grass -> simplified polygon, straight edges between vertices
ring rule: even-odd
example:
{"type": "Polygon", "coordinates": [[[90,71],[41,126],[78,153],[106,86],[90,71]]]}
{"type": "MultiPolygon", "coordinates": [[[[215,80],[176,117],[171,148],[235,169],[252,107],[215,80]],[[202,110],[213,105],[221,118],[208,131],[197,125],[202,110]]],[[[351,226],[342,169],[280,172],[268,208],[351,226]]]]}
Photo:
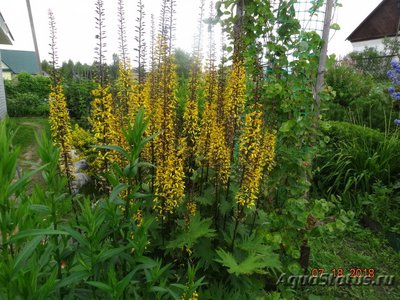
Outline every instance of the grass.
{"type": "Polygon", "coordinates": [[[22,153],[28,149],[35,146],[35,140],[34,133],[41,130],[47,130],[49,127],[48,119],[41,117],[15,117],[10,119],[18,128],[17,134],[15,136],[13,141],[14,145],[20,146],[22,153]]]}
{"type": "Polygon", "coordinates": [[[310,266],[310,271],[314,268],[324,268],[326,273],[331,273],[333,268],[337,269],[342,268],[346,274],[350,274],[350,268],[375,269],[375,276],[384,275],[394,275],[394,284],[391,286],[364,286],[360,285],[344,286],[320,286],[306,287],[297,294],[299,299],[372,299],[376,300],[381,299],[400,299],[400,290],[398,281],[400,277],[400,254],[390,247],[383,235],[378,235],[367,229],[362,228],[357,225],[347,232],[330,237],[325,237],[310,242],[311,249],[310,266]]]}
{"type": "MultiPolygon", "coordinates": [[[[21,151],[18,161],[19,166],[21,169],[22,173],[25,173],[35,169],[40,162],[36,147],[35,133],[38,133],[44,130],[46,131],[49,130],[49,124],[47,118],[39,117],[14,117],[10,119],[12,126],[17,129],[15,136],[14,134],[13,144],[20,147],[21,151]]],[[[43,179],[40,173],[37,173],[32,176],[31,180],[30,189],[36,184],[43,184],[43,179]]]]}

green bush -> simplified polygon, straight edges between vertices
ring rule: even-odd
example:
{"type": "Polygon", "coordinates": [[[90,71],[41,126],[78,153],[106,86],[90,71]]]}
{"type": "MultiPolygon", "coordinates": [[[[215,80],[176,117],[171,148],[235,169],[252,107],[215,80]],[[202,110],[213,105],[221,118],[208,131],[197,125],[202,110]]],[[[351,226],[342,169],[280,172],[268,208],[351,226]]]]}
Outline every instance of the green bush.
{"type": "Polygon", "coordinates": [[[13,117],[34,116],[44,116],[48,115],[49,111],[49,106],[46,98],[42,100],[36,94],[30,93],[22,93],[16,95],[15,98],[7,98],[7,106],[8,114],[13,117]]]}
{"type": "MultiPolygon", "coordinates": [[[[315,177],[314,187],[318,192],[329,198],[334,197],[342,200],[342,204],[346,209],[350,209],[360,214],[364,211],[363,203],[367,195],[372,195],[377,192],[375,187],[378,183],[389,187],[397,184],[400,173],[400,154],[398,150],[400,146],[400,141],[397,132],[390,135],[384,134],[376,130],[344,122],[328,122],[330,126],[326,126],[325,133],[330,139],[327,148],[321,155],[318,160],[319,170],[315,177]]],[[[374,203],[381,208],[381,203],[374,203]]]]}
{"type": "Polygon", "coordinates": [[[392,101],[387,92],[387,83],[381,83],[376,81],[368,74],[359,72],[348,66],[338,66],[328,70],[326,74],[326,82],[335,92],[335,96],[333,100],[322,105],[325,112],[325,116],[328,120],[352,122],[356,124],[368,126],[383,131],[387,130],[387,124],[391,124],[395,118],[392,101]]]}
{"type": "Polygon", "coordinates": [[[65,81],[63,86],[68,107],[70,114],[81,126],[86,127],[86,120],[89,115],[90,107],[90,103],[92,99],[91,91],[95,89],[96,84],[91,80],[81,79],[77,80],[75,79],[71,79],[65,81]]]}
{"type": "Polygon", "coordinates": [[[11,116],[42,116],[47,115],[49,110],[48,103],[48,97],[50,90],[50,78],[38,75],[34,76],[23,71],[11,80],[5,80],[5,89],[7,101],[8,114],[11,116]]]}

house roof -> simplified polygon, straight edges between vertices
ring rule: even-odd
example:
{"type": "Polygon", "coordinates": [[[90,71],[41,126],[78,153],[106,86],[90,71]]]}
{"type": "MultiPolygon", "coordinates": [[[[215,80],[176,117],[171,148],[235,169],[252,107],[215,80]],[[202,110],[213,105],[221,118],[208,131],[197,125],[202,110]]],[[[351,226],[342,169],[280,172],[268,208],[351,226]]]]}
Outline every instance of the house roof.
{"type": "Polygon", "coordinates": [[[13,40],[14,40],[10,30],[9,29],[1,13],[0,14],[0,44],[9,44],[11,45],[13,40]]]}
{"type": "Polygon", "coordinates": [[[18,74],[24,71],[33,74],[39,74],[40,72],[37,63],[35,52],[31,51],[12,50],[0,49],[1,57],[2,62],[8,66],[13,73],[18,74]]]}
{"type": "Polygon", "coordinates": [[[400,0],[383,0],[362,22],[347,38],[350,42],[356,42],[368,40],[377,39],[385,37],[395,36],[398,34],[400,15],[400,0]]]}

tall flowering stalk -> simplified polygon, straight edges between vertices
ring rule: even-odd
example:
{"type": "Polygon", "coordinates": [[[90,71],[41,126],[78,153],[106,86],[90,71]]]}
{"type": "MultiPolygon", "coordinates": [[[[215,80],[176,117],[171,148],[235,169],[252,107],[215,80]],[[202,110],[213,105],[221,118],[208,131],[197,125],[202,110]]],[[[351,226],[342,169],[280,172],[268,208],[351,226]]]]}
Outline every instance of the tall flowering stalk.
{"type": "Polygon", "coordinates": [[[154,123],[155,131],[160,133],[155,139],[155,159],[157,167],[155,181],[155,191],[156,197],[154,201],[156,210],[164,217],[168,214],[172,214],[183,198],[184,194],[184,180],[183,163],[176,146],[175,119],[175,109],[177,102],[175,93],[177,85],[175,67],[171,57],[167,57],[158,70],[161,79],[159,83],[159,88],[160,94],[155,104],[154,115],[154,123]]]}
{"type": "Polygon", "coordinates": [[[138,10],[139,15],[136,20],[137,25],[135,27],[136,34],[135,39],[137,43],[137,47],[135,50],[137,53],[137,59],[136,57],[137,62],[138,88],[139,88],[138,95],[138,101],[140,106],[144,106],[145,98],[144,90],[145,86],[145,79],[146,57],[146,53],[145,30],[145,14],[144,5],[142,1],[143,0],[139,0],[137,4],[138,10]]]}
{"type": "Polygon", "coordinates": [[[157,54],[158,65],[154,75],[158,78],[155,96],[153,123],[155,132],[159,133],[154,140],[154,152],[155,162],[157,166],[155,177],[154,188],[156,196],[154,200],[154,208],[163,220],[169,215],[173,214],[182,201],[184,196],[184,177],[182,152],[178,150],[177,144],[175,108],[177,104],[177,98],[176,94],[177,84],[176,67],[171,54],[170,44],[172,40],[171,36],[173,27],[171,21],[167,24],[167,20],[172,20],[173,1],[168,8],[166,0],[165,0],[162,7],[160,33],[157,42],[156,56],[157,54]],[[170,16],[166,12],[171,12],[170,16]]]}
{"type": "MultiPolygon", "coordinates": [[[[96,57],[95,62],[97,69],[96,79],[97,83],[97,88],[92,91],[93,99],[91,103],[91,113],[89,118],[89,122],[91,126],[91,130],[94,136],[97,145],[102,146],[112,144],[120,135],[116,129],[117,127],[117,119],[114,113],[113,100],[107,80],[107,76],[105,66],[106,61],[105,56],[106,51],[105,47],[106,45],[105,41],[106,37],[104,27],[105,29],[105,17],[103,4],[103,0],[97,0],[95,4],[96,18],[96,24],[97,34],[96,36],[97,42],[95,50],[96,57]]],[[[110,156],[110,150],[100,149],[96,158],[92,166],[93,166],[95,172],[106,172],[113,160],[110,156]]]]}
{"type": "Polygon", "coordinates": [[[233,150],[236,136],[239,130],[241,117],[243,113],[245,103],[246,83],[246,75],[245,68],[244,64],[242,60],[238,59],[233,64],[230,71],[225,92],[225,97],[223,105],[223,113],[224,123],[226,130],[226,138],[232,150],[233,150]]]}
{"type": "Polygon", "coordinates": [[[188,152],[187,164],[188,177],[191,177],[195,166],[195,151],[200,132],[200,125],[198,103],[198,94],[201,77],[201,46],[202,34],[203,18],[205,1],[202,0],[200,7],[198,31],[197,36],[195,37],[193,53],[193,60],[191,66],[189,84],[189,95],[186,101],[183,117],[183,133],[186,143],[186,148],[188,152]]]}
{"type": "Polygon", "coordinates": [[[51,91],[49,95],[49,113],[50,111],[49,119],[53,143],[60,148],[61,152],[60,155],[61,159],[60,166],[62,170],[68,178],[68,184],[69,192],[72,193],[71,180],[72,180],[73,166],[71,160],[70,152],[72,148],[72,139],[70,118],[68,113],[66,100],[60,79],[56,69],[58,57],[57,58],[56,35],[56,27],[54,15],[49,9],[49,21],[51,44],[50,42],[51,49],[50,53],[51,57],[52,71],[52,78],[51,91]]]}
{"type": "Polygon", "coordinates": [[[250,208],[254,206],[258,197],[261,181],[265,168],[269,171],[271,171],[274,164],[274,155],[276,139],[275,134],[269,131],[263,132],[263,114],[261,110],[254,109],[254,110],[246,115],[245,122],[239,146],[239,165],[241,169],[240,189],[236,196],[236,201],[239,207],[248,207],[250,208]]]}
{"type": "MultiPolygon", "coordinates": [[[[125,13],[123,0],[118,0],[118,18],[119,52],[118,76],[115,84],[116,92],[115,102],[113,107],[116,118],[115,121],[115,134],[111,137],[113,144],[127,150],[128,148],[127,142],[122,130],[125,130],[132,124],[139,108],[137,88],[137,85],[134,80],[130,62],[127,44],[125,13]]],[[[110,154],[117,163],[123,163],[123,157],[118,153],[114,152],[110,154]]]]}

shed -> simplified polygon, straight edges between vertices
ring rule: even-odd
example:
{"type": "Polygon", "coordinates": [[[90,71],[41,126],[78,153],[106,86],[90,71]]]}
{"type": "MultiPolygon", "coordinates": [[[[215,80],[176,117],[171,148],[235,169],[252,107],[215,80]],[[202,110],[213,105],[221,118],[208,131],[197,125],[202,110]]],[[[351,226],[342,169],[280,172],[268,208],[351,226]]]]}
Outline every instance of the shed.
{"type": "Polygon", "coordinates": [[[9,50],[0,49],[1,55],[1,59],[3,75],[4,79],[12,79],[12,77],[22,72],[26,72],[32,75],[40,74],[40,71],[38,67],[37,62],[36,55],[34,51],[9,50]]]}

